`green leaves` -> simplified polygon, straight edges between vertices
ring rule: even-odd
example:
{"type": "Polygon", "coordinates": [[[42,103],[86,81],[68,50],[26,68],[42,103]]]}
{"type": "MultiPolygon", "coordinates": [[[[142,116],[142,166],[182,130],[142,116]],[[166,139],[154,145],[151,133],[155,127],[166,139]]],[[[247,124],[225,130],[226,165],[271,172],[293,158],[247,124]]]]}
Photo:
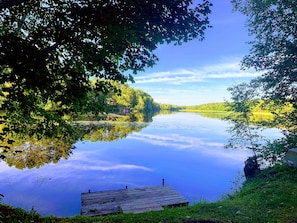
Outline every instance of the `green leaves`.
{"type": "Polygon", "coordinates": [[[248,26],[250,35],[255,36],[254,40],[250,42],[252,48],[249,55],[246,56],[243,61],[243,66],[247,68],[253,68],[264,71],[265,73],[260,80],[264,88],[265,96],[275,99],[296,101],[296,91],[297,75],[296,71],[297,67],[297,53],[296,49],[297,39],[297,11],[296,2],[292,0],[286,1],[280,1],[276,0],[270,1],[254,1],[249,0],[245,1],[236,1],[235,8],[239,10],[248,16],[247,26],[248,26]]]}
{"type": "MultiPolygon", "coordinates": [[[[249,34],[255,38],[250,43],[252,47],[249,54],[243,58],[242,64],[244,68],[254,68],[255,70],[265,72],[262,76],[250,82],[251,92],[247,91],[243,85],[238,85],[238,92],[237,94],[235,88],[231,89],[234,101],[242,100],[239,98],[244,92],[251,96],[247,98],[251,103],[256,99],[263,99],[271,105],[270,109],[274,116],[274,126],[283,128],[284,138],[271,142],[265,147],[261,147],[261,154],[272,163],[278,162],[284,153],[289,149],[297,146],[296,141],[291,139],[297,138],[297,129],[296,125],[297,109],[297,48],[297,9],[296,2],[292,0],[283,1],[277,0],[262,1],[246,0],[232,0],[234,8],[247,16],[247,25],[249,34]],[[253,94],[257,91],[262,94],[253,94]],[[290,108],[288,109],[280,109],[282,108],[290,108]]],[[[231,110],[248,113],[251,106],[247,103],[236,103],[231,110]]]]}
{"type": "MultiPolygon", "coordinates": [[[[172,42],[178,44],[195,39],[203,40],[205,29],[209,27],[208,15],[210,11],[211,4],[206,0],[192,7],[192,1],[188,0],[169,1],[165,0],[132,1],[122,0],[115,1],[103,0],[86,1],[82,0],[68,0],[20,1],[0,1],[0,72],[0,86],[6,87],[0,93],[4,97],[0,109],[7,114],[7,122],[16,122],[16,116],[8,116],[17,111],[31,126],[37,116],[42,120],[59,117],[70,112],[83,111],[90,91],[93,91],[89,79],[92,77],[124,83],[133,79],[131,75],[154,65],[158,59],[153,52],[159,44],[172,42]],[[42,109],[50,100],[56,107],[51,111],[42,109]]],[[[95,88],[99,92],[105,92],[114,90],[108,85],[95,88]]]]}

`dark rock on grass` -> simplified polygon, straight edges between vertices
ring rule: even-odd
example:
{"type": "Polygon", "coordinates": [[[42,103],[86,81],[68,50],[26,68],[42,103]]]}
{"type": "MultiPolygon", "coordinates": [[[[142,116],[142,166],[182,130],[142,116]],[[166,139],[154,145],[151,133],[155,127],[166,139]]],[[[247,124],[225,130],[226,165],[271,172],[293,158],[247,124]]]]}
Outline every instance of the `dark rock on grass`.
{"type": "Polygon", "coordinates": [[[199,219],[195,220],[197,219],[190,219],[183,222],[186,223],[224,223],[220,221],[207,220],[199,219]]]}
{"type": "Polygon", "coordinates": [[[256,173],[260,171],[260,165],[258,164],[257,157],[255,156],[251,156],[253,157],[249,157],[245,162],[244,171],[245,176],[247,179],[250,178],[254,177],[256,173]]]}

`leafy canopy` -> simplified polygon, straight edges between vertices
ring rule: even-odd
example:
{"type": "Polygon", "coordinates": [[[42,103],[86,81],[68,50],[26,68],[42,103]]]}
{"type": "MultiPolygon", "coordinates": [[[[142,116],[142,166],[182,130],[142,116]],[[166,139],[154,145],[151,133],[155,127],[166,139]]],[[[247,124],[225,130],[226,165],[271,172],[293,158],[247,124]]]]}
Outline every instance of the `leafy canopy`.
{"type": "Polygon", "coordinates": [[[297,103],[297,32],[297,6],[295,0],[263,0],[259,1],[249,0],[232,0],[235,8],[248,16],[247,24],[250,35],[254,36],[254,40],[250,42],[252,47],[250,53],[243,60],[243,68],[254,68],[257,70],[266,72],[256,81],[262,86],[265,97],[281,101],[289,101],[295,104],[297,103]]]}
{"type": "MultiPolygon", "coordinates": [[[[297,6],[295,0],[232,0],[235,10],[238,10],[247,16],[247,26],[250,35],[254,37],[254,40],[250,42],[251,46],[250,53],[242,60],[242,65],[244,69],[252,68],[265,73],[261,76],[253,80],[249,84],[237,86],[237,90],[243,94],[246,92],[261,92],[253,97],[249,97],[249,100],[259,99],[261,98],[270,104],[271,111],[274,115],[275,126],[282,126],[284,137],[273,142],[269,142],[267,146],[262,148],[262,155],[273,162],[277,161],[289,149],[297,146],[297,6]],[[289,104],[290,109],[280,110],[281,107],[288,107],[289,104]]],[[[239,94],[231,89],[232,96],[235,96],[239,94]]],[[[235,98],[235,102],[240,100],[240,98],[235,98]]],[[[248,109],[243,114],[248,115],[248,109]]],[[[244,105],[250,107],[245,101],[244,105]]]]}
{"type": "MultiPolygon", "coordinates": [[[[180,44],[195,39],[203,40],[205,29],[209,26],[208,16],[211,4],[206,0],[192,7],[192,0],[52,0],[0,0],[0,93],[0,104],[2,113],[2,120],[8,125],[8,129],[27,131],[47,129],[46,135],[55,131],[55,126],[61,122],[60,117],[66,113],[80,111],[87,99],[88,92],[92,89],[88,79],[93,76],[103,80],[113,80],[123,83],[134,79],[131,75],[155,64],[157,59],[153,52],[159,44],[168,43],[180,44]],[[56,104],[51,110],[45,109],[49,103],[56,104]]],[[[110,86],[106,85],[106,81],[98,82],[95,87],[96,92],[109,92],[110,86]]]]}

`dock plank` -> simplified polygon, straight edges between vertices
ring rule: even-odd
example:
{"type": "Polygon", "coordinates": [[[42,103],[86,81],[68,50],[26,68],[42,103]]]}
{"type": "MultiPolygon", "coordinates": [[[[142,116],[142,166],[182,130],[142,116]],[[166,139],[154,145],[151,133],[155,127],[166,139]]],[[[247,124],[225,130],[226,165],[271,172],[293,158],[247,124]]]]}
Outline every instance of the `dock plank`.
{"type": "Polygon", "coordinates": [[[128,213],[139,213],[147,211],[159,210],[163,210],[163,206],[177,206],[188,205],[189,202],[179,193],[170,186],[168,185],[161,185],[163,186],[146,187],[130,189],[112,190],[87,193],[81,193],[81,215],[92,216],[121,213],[119,212],[128,213]]]}
{"type": "Polygon", "coordinates": [[[163,208],[160,204],[156,203],[147,202],[134,201],[136,202],[129,202],[121,204],[121,209],[123,213],[140,213],[148,211],[158,211],[163,210],[163,208]]]}

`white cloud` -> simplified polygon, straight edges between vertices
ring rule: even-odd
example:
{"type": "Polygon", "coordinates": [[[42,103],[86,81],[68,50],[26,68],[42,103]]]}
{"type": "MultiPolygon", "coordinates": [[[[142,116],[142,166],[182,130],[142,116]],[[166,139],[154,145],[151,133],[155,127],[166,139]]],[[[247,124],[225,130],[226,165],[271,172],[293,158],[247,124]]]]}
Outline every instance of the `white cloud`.
{"type": "Polygon", "coordinates": [[[235,84],[248,81],[262,74],[253,70],[241,70],[240,65],[241,57],[223,57],[219,63],[205,65],[200,67],[180,69],[176,69],[160,72],[146,73],[142,75],[135,76],[135,83],[133,87],[140,89],[150,94],[156,102],[180,105],[195,105],[213,102],[222,102],[230,99],[230,92],[227,91],[227,88],[235,84]]]}
{"type": "Polygon", "coordinates": [[[88,170],[108,171],[117,170],[123,170],[127,171],[132,170],[138,170],[149,171],[149,172],[153,171],[153,169],[143,166],[131,164],[123,163],[119,163],[111,161],[103,160],[97,160],[90,159],[90,155],[93,156],[97,156],[94,153],[93,155],[90,153],[88,154],[84,152],[85,153],[78,153],[74,156],[70,159],[72,160],[67,161],[62,164],[60,162],[59,168],[65,169],[67,168],[71,169],[88,170]]]}
{"type": "MultiPolygon", "coordinates": [[[[85,170],[93,170],[104,171],[121,170],[140,170],[152,172],[153,170],[153,169],[145,167],[145,166],[134,165],[130,164],[122,164],[108,163],[110,164],[99,165],[101,164],[93,165],[86,165],[78,167],[78,169],[85,170]]],[[[72,168],[73,168],[72,164],[71,167],[72,168]]]]}
{"type": "Polygon", "coordinates": [[[240,62],[236,59],[237,60],[223,62],[219,64],[207,65],[200,68],[194,69],[179,69],[162,72],[158,72],[150,73],[140,76],[135,77],[136,84],[160,83],[175,84],[179,84],[199,82],[207,82],[213,79],[224,79],[229,78],[227,79],[246,78],[252,78],[261,75],[260,73],[252,70],[240,70],[240,62]]]}
{"type": "Polygon", "coordinates": [[[210,156],[217,157],[224,159],[226,159],[230,161],[241,162],[246,159],[246,157],[251,153],[247,150],[232,150],[224,149],[224,144],[219,142],[208,142],[201,138],[188,137],[175,134],[163,136],[154,135],[152,134],[135,133],[127,137],[136,140],[144,141],[153,145],[168,147],[173,148],[177,150],[193,150],[199,153],[210,156]]]}
{"type": "Polygon", "coordinates": [[[128,138],[131,138],[137,140],[145,141],[151,144],[165,146],[172,147],[176,149],[185,150],[183,149],[199,150],[200,152],[201,147],[223,147],[223,143],[211,142],[207,142],[202,140],[204,139],[190,137],[182,136],[177,134],[173,134],[164,136],[160,136],[152,134],[134,133],[133,134],[128,136],[128,138]]]}

